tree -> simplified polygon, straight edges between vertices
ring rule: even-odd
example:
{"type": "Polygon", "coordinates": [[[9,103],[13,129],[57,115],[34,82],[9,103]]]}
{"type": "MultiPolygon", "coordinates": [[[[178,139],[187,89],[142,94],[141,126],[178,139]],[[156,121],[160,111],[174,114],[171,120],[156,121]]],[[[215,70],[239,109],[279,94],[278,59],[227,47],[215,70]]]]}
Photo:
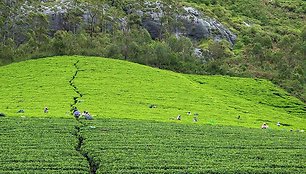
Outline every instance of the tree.
{"type": "Polygon", "coordinates": [[[189,38],[185,37],[177,37],[173,35],[167,39],[166,40],[167,43],[173,52],[178,53],[179,57],[182,61],[188,61],[186,60],[192,58],[192,56],[194,49],[193,44],[189,38]]]}
{"type": "MultiPolygon", "coordinates": [[[[75,34],[77,33],[77,29],[81,27],[81,23],[83,22],[83,13],[78,7],[74,8],[68,9],[67,13],[64,13],[64,17],[63,17],[65,22],[64,23],[64,28],[67,28],[68,31],[72,31],[74,35],[75,34]]],[[[75,6],[77,6],[76,4],[75,6]]]]}
{"type": "Polygon", "coordinates": [[[1,62],[6,64],[9,63],[13,62],[14,60],[15,49],[16,47],[15,42],[10,38],[8,39],[3,43],[0,43],[0,58],[1,62]]]}
{"type": "Polygon", "coordinates": [[[70,40],[71,42],[70,36],[71,38],[71,33],[67,32],[68,31],[58,30],[54,35],[54,37],[52,41],[53,51],[58,55],[63,55],[67,54],[70,50],[71,46],[69,46],[70,40]]]}
{"type": "Polygon", "coordinates": [[[221,59],[225,58],[230,57],[232,53],[231,52],[229,49],[230,47],[229,43],[227,41],[223,40],[220,42],[218,42],[210,40],[208,46],[208,51],[210,54],[212,59],[221,59]]]}

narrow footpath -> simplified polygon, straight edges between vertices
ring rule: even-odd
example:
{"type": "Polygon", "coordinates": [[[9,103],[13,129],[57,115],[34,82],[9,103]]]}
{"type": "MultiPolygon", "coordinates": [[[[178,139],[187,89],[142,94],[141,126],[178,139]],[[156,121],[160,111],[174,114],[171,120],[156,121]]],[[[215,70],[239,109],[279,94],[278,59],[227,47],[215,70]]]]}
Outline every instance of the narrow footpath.
{"type": "MultiPolygon", "coordinates": [[[[76,119],[76,120],[78,123],[79,124],[75,126],[75,130],[73,135],[78,139],[77,144],[75,148],[77,152],[81,154],[88,162],[89,166],[89,174],[95,174],[99,167],[99,163],[92,158],[88,153],[89,152],[84,151],[82,148],[85,142],[85,137],[81,134],[81,130],[85,125],[80,119],[76,119]]],[[[76,71],[74,75],[69,82],[70,86],[74,87],[73,88],[73,89],[77,95],[73,97],[74,102],[71,105],[71,111],[73,111],[74,107],[75,109],[78,102],[79,102],[79,98],[82,98],[83,96],[83,95],[78,89],[74,82],[75,79],[80,71],[81,71],[79,67],[78,66],[79,60],[75,63],[74,64],[75,69],[76,67],[76,71]]]]}

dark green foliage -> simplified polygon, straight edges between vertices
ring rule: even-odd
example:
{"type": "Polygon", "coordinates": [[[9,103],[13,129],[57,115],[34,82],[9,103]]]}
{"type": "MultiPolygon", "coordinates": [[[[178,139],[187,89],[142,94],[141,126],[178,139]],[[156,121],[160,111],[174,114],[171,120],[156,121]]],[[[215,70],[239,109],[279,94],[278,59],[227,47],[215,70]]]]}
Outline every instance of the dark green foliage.
{"type": "Polygon", "coordinates": [[[224,127],[204,125],[188,125],[172,123],[162,123],[156,122],[116,119],[99,119],[89,122],[85,122],[86,126],[81,131],[85,138],[86,137],[84,149],[90,152],[94,159],[100,163],[100,167],[97,173],[137,173],[141,171],[141,173],[272,173],[302,173],[306,170],[304,162],[306,160],[305,155],[305,135],[302,133],[283,131],[252,129],[235,127],[224,127]]]}
{"type": "Polygon", "coordinates": [[[222,61],[211,62],[208,67],[207,71],[212,73],[217,72],[222,74],[220,70],[221,67],[227,67],[226,73],[230,75],[261,77],[269,79],[275,82],[303,100],[306,101],[304,97],[306,80],[305,71],[306,73],[305,64],[306,53],[305,50],[305,15],[304,11],[306,6],[306,2],[301,0],[288,1],[284,0],[267,1],[243,0],[234,1],[230,0],[220,1],[222,0],[190,0],[187,2],[192,2],[206,13],[214,16],[220,21],[226,24],[233,29],[238,36],[238,40],[233,48],[234,55],[227,57],[222,61]]]}
{"type": "Polygon", "coordinates": [[[68,173],[86,173],[88,170],[88,162],[74,149],[77,142],[73,134],[74,126],[76,123],[71,119],[26,118],[6,117],[0,117],[0,139],[1,139],[0,143],[1,147],[0,152],[0,173],[68,173]]]}

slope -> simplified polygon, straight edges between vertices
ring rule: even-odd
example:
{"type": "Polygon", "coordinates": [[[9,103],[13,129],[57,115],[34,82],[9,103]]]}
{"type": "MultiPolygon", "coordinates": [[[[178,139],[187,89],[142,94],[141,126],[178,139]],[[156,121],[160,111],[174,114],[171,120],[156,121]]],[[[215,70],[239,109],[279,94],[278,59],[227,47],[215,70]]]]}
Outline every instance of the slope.
{"type": "Polygon", "coordinates": [[[25,116],[44,116],[43,109],[46,105],[52,109],[51,115],[64,116],[70,108],[71,97],[75,95],[68,82],[74,73],[74,68],[73,66],[74,60],[70,58],[59,59],[49,58],[51,59],[31,60],[12,64],[8,66],[1,67],[0,74],[0,89],[1,93],[0,97],[1,103],[0,105],[1,111],[9,115],[16,115],[17,111],[21,110],[25,113],[19,113],[25,116]]]}
{"type": "Polygon", "coordinates": [[[87,126],[81,131],[86,139],[84,149],[89,152],[100,165],[96,173],[169,173],[190,173],[194,174],[203,173],[234,174],[240,173],[257,174],[271,174],[278,173],[287,174],[298,173],[306,173],[305,156],[306,151],[305,147],[306,143],[305,138],[306,134],[296,132],[254,129],[241,127],[201,125],[182,124],[126,119],[98,119],[90,122],[86,122],[87,126]],[[90,128],[94,125],[95,129],[90,128]]]}
{"type": "Polygon", "coordinates": [[[0,82],[1,97],[0,111],[10,116],[16,116],[20,115],[33,116],[71,117],[70,112],[71,106],[75,104],[80,111],[87,110],[97,118],[129,118],[170,122],[193,123],[193,113],[198,119],[197,124],[211,124],[230,125],[250,127],[258,127],[264,122],[270,123],[272,128],[276,128],[275,124],[279,121],[285,126],[296,129],[305,129],[306,121],[305,104],[285,92],[268,81],[259,79],[235,78],[223,76],[201,76],[180,74],[168,71],[153,68],[124,61],[93,57],[63,56],[29,61],[17,63],[0,68],[0,82]],[[73,84],[82,95],[77,94],[74,88],[68,83],[73,79],[73,84]],[[43,109],[47,105],[51,111],[47,114],[43,114],[43,109]],[[175,119],[179,113],[183,117],[180,122],[175,119]],[[15,113],[20,109],[24,109],[25,113],[15,113]],[[186,115],[187,111],[191,111],[192,116],[186,115]]]}
{"type": "Polygon", "coordinates": [[[44,118],[22,118],[16,117],[2,118],[1,116],[0,121],[1,126],[0,129],[0,147],[1,145],[0,154],[0,173],[11,173],[18,174],[27,173],[46,174],[59,173],[64,174],[73,173],[77,174],[86,173],[88,170],[88,162],[76,151],[74,146],[78,143],[72,134],[71,130],[73,130],[75,123],[72,119],[60,119],[52,118],[54,119],[44,118]]]}

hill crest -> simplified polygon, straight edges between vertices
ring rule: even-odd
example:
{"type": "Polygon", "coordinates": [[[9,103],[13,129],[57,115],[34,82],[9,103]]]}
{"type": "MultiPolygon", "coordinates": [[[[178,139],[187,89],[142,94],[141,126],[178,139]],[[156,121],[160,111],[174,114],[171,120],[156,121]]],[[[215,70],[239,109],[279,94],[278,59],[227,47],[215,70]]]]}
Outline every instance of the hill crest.
{"type": "Polygon", "coordinates": [[[168,122],[192,123],[195,115],[199,120],[195,124],[213,124],[253,127],[259,127],[264,121],[276,128],[276,123],[280,122],[294,128],[305,129],[305,104],[266,80],[220,76],[206,76],[181,74],[124,61],[94,57],[68,56],[63,56],[22,62],[9,65],[0,68],[1,92],[0,100],[5,102],[0,103],[0,112],[5,112],[8,116],[71,117],[70,107],[75,106],[82,111],[87,110],[93,114],[95,118],[127,118],[152,120],[168,122]],[[43,114],[43,109],[47,105],[51,111],[47,114],[43,114]],[[181,121],[176,121],[176,117],[179,113],[182,117],[181,121]],[[79,93],[69,83],[70,79],[77,89],[79,93]],[[24,109],[25,113],[15,113],[20,109],[24,109]],[[189,110],[193,116],[186,115],[189,110]]]}

